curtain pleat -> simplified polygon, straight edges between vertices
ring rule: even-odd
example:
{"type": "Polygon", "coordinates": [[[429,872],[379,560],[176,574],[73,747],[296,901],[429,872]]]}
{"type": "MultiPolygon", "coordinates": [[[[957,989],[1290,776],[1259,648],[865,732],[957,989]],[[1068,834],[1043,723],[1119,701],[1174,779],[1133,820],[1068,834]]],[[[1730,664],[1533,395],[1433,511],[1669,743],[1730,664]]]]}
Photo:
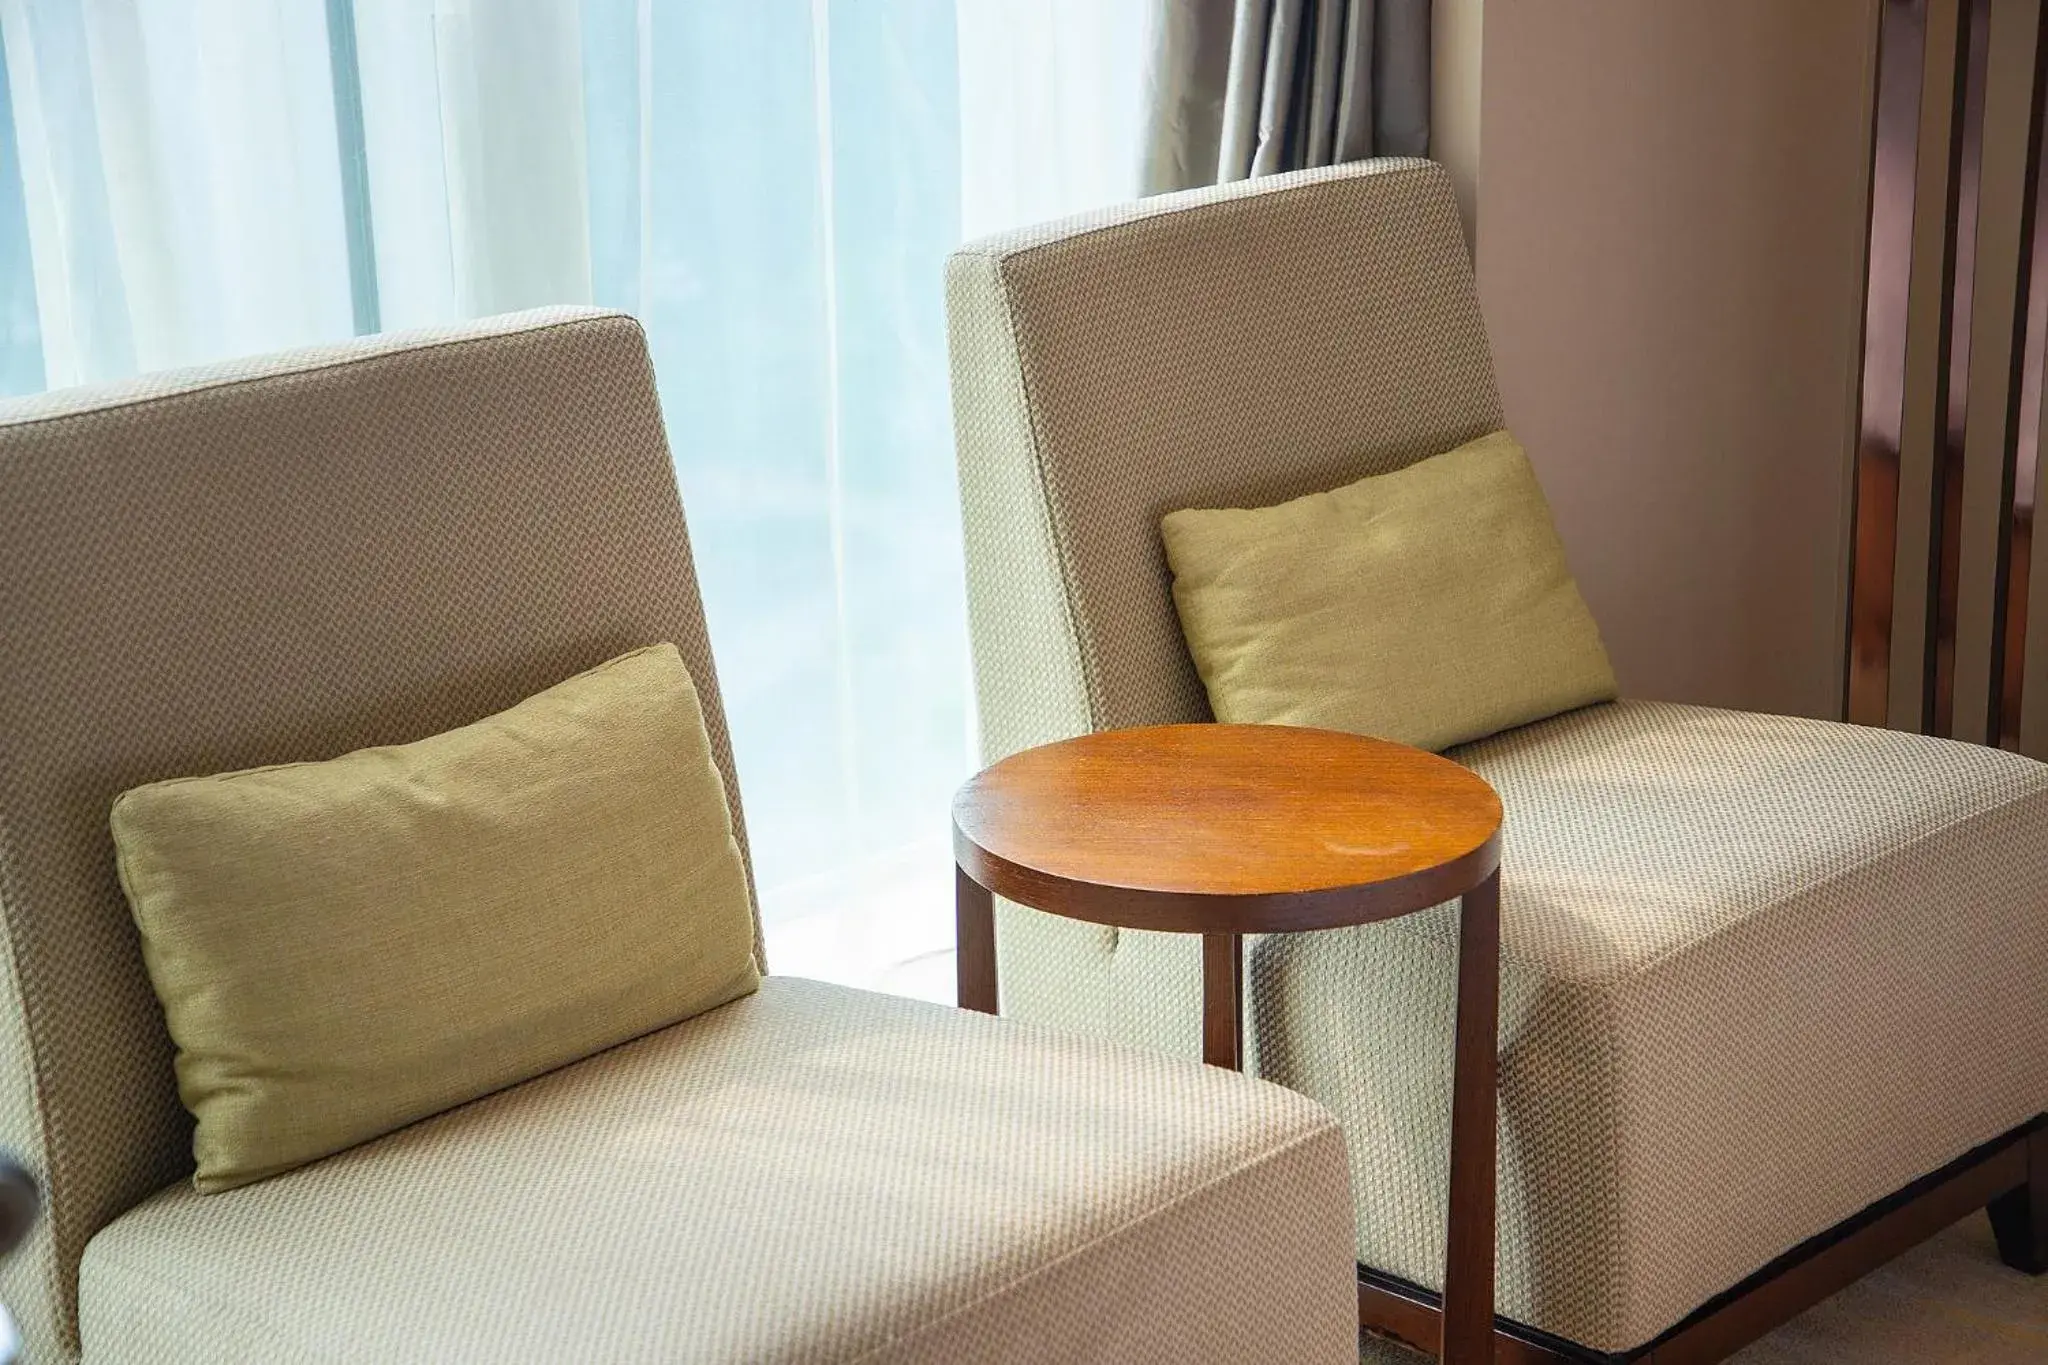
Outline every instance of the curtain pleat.
{"type": "Polygon", "coordinates": [[[1153,97],[1146,139],[1145,187],[1157,192],[1381,155],[1427,155],[1429,146],[1431,0],[1163,0],[1150,89],[1153,97]]]}

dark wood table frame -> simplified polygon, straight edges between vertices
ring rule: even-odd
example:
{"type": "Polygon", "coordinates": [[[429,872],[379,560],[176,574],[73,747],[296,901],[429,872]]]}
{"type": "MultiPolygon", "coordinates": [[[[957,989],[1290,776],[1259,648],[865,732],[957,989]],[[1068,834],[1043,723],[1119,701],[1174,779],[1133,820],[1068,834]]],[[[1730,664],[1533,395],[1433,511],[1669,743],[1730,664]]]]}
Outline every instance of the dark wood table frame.
{"type": "Polygon", "coordinates": [[[1461,900],[1446,1267],[1439,1352],[1450,1365],[1493,1361],[1500,806],[1490,786],[1450,760],[1364,737],[1295,728],[1210,725],[1108,732],[1024,752],[992,767],[964,786],[954,806],[959,1005],[994,1014],[999,1006],[994,896],[1063,916],[1121,927],[1198,934],[1202,937],[1203,1060],[1232,1069],[1243,1065],[1243,936],[1352,926],[1396,917],[1461,900]],[[1185,834],[1222,828],[1244,840],[1221,854],[1185,834]],[[1396,812],[1391,834],[1373,813],[1396,812]]]}

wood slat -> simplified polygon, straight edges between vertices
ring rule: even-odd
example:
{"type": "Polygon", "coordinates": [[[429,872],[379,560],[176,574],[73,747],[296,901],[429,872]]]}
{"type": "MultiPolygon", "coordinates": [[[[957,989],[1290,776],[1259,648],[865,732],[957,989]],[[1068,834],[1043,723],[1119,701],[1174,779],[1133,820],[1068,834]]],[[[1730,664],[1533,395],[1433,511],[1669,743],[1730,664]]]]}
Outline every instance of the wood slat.
{"type": "Polygon", "coordinates": [[[1925,62],[1926,0],[1882,0],[1871,100],[1870,208],[1864,255],[1865,288],[1862,357],[1850,517],[1851,560],[1845,621],[1844,716],[1854,724],[1886,725],[1897,532],[1898,450],[1906,348],[1906,307],[1912,260],[1913,207],[1919,113],[1925,62]]]}
{"type": "Polygon", "coordinates": [[[2019,751],[2035,758],[2048,760],[2048,541],[2039,530],[2048,520],[2048,394],[2043,395],[2039,408],[2039,432],[2033,490],[2033,544],[2028,577],[2028,610],[2025,628],[2019,734],[2019,751]]]}
{"type": "Polygon", "coordinates": [[[1948,413],[1957,209],[1968,81],[1968,8],[1966,0],[1928,0],[1915,182],[1912,262],[1908,288],[1908,328],[1901,419],[1897,520],[1887,717],[1892,728],[1920,732],[1930,727],[1933,704],[1933,649],[1939,513],[1938,480],[1948,413]]]}
{"type": "Polygon", "coordinates": [[[2012,503],[2025,340],[2027,290],[2030,284],[2041,79],[2041,0],[1992,0],[1986,64],[1970,347],[1966,446],[1960,520],[1952,737],[1995,745],[1999,735],[2012,503]]]}

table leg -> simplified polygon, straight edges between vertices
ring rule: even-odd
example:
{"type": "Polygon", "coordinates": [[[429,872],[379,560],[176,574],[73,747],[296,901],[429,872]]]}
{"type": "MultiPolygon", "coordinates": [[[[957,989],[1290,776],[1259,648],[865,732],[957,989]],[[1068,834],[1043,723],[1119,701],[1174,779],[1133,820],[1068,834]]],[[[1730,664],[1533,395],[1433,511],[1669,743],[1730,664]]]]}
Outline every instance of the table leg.
{"type": "Polygon", "coordinates": [[[1497,872],[1462,898],[1460,928],[1447,1249],[1440,1358],[1447,1365],[1474,1365],[1494,1360],[1495,1186],[1496,1134],[1496,1042],[1498,1011],[1499,881],[1497,872]]]}
{"type": "Polygon", "coordinates": [[[1242,937],[1234,933],[1207,933],[1203,935],[1203,1059],[1207,1064],[1242,1070],[1242,937]]]}
{"type": "Polygon", "coordinates": [[[956,967],[957,1001],[959,1008],[994,1014],[998,1013],[998,989],[993,894],[956,865],[956,967]]]}

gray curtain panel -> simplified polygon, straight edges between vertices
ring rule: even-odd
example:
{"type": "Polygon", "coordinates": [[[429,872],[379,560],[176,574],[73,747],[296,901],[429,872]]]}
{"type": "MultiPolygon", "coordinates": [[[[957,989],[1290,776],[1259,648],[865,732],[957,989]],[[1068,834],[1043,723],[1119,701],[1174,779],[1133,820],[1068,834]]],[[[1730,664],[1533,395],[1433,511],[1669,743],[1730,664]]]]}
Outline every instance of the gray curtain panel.
{"type": "Polygon", "coordinates": [[[1160,0],[1145,167],[1146,190],[1158,192],[1382,155],[1428,155],[1429,140],[1431,0],[1160,0]]]}

